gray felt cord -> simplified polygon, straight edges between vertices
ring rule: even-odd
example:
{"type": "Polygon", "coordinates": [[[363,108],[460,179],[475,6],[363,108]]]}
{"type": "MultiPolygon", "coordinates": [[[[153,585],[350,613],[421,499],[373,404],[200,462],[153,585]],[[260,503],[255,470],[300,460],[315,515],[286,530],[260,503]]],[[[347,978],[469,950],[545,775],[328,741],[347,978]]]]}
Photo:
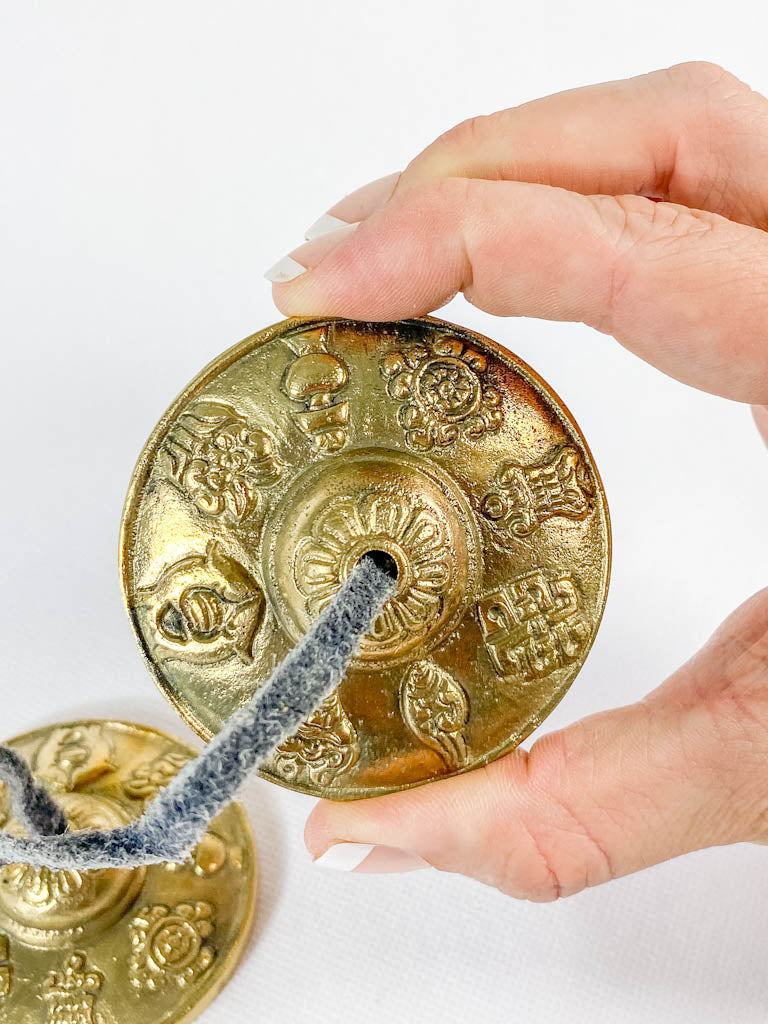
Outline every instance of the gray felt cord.
{"type": "Polygon", "coordinates": [[[79,869],[129,867],[166,861],[183,862],[205,832],[212,818],[228,804],[249,772],[270,757],[275,750],[338,685],[351,658],[396,584],[385,563],[365,556],[351,572],[336,596],[295,647],[245,706],[234,713],[201,754],[187,764],[134,822],[111,830],[67,832],[62,810],[44,788],[34,783],[26,763],[13,751],[0,746],[0,778],[10,786],[13,814],[31,835],[21,839],[0,830],[0,864],[21,862],[37,866],[79,869]]]}
{"type": "Polygon", "coordinates": [[[0,781],[4,782],[10,790],[11,804],[17,821],[28,833],[42,835],[56,835],[64,833],[67,827],[67,820],[65,815],[44,787],[36,783],[26,762],[16,751],[4,746],[0,746],[0,781]]]}

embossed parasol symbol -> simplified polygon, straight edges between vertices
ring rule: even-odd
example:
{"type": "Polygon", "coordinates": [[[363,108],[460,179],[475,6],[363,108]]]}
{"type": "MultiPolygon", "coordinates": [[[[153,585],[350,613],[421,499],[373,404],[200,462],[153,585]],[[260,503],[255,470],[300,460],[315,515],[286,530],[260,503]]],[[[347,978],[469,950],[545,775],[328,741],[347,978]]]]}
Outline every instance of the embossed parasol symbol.
{"type": "Polygon", "coordinates": [[[125,600],[145,657],[161,689],[199,734],[208,738],[254,693],[337,593],[352,567],[368,551],[384,552],[397,570],[397,589],[380,612],[340,686],[279,749],[263,773],[272,780],[316,795],[347,799],[389,792],[478,767],[512,748],[542,721],[567,691],[595,638],[606,596],[611,557],[608,509],[597,469],[580,431],[560,400],[534,372],[503,347],[461,327],[427,318],[383,325],[330,319],[289,320],[266,329],[224,353],[197,377],[162,418],[139,460],[126,502],[121,539],[121,574],[125,600]]]}

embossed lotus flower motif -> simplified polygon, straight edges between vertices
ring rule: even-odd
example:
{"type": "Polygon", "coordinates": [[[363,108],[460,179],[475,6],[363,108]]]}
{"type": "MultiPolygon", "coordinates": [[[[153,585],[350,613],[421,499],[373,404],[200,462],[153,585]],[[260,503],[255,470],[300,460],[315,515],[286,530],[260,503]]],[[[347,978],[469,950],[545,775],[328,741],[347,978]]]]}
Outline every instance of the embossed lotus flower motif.
{"type": "Polygon", "coordinates": [[[180,417],[172,429],[165,447],[171,459],[171,472],[174,481],[204,513],[217,517],[227,513],[235,522],[241,522],[255,510],[259,502],[258,489],[275,482],[284,468],[276,454],[274,441],[265,429],[252,427],[239,412],[226,403],[204,401],[198,403],[180,417]]]}
{"type": "Polygon", "coordinates": [[[400,424],[406,429],[406,442],[415,449],[424,450],[453,443],[462,434],[476,440],[486,432],[498,430],[502,423],[501,396],[497,390],[482,380],[488,365],[486,357],[456,338],[444,337],[428,343],[415,343],[385,356],[381,363],[381,371],[388,380],[387,391],[394,399],[406,399],[399,412],[400,424]]]}
{"type": "Polygon", "coordinates": [[[354,564],[369,550],[384,550],[393,557],[398,567],[398,591],[386,603],[360,648],[369,655],[390,653],[406,642],[411,643],[425,633],[430,623],[439,616],[454,575],[453,560],[446,538],[446,531],[437,510],[394,489],[379,488],[374,491],[341,497],[329,503],[314,521],[311,535],[304,537],[297,546],[294,562],[294,576],[298,590],[306,599],[307,612],[313,619],[336,593],[354,564]]]}
{"type": "Polygon", "coordinates": [[[215,959],[214,949],[205,942],[215,929],[212,920],[213,908],[207,902],[179,903],[173,908],[160,904],[144,908],[132,921],[130,927],[132,953],[129,965],[130,982],[135,988],[155,990],[172,983],[181,988],[193,984],[215,959]]]}
{"type": "Polygon", "coordinates": [[[91,897],[95,888],[92,876],[74,869],[52,869],[45,866],[35,867],[25,864],[10,864],[2,869],[2,883],[6,890],[29,907],[39,910],[49,910],[54,907],[65,907],[71,905],[80,905],[91,897]]]}

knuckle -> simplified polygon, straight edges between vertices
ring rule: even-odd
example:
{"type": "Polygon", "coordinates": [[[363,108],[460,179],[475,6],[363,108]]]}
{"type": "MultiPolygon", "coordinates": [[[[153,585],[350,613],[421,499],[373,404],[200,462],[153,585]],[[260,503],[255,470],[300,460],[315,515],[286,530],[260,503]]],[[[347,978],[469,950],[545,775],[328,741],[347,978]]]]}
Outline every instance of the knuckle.
{"type": "Polygon", "coordinates": [[[585,822],[585,815],[571,807],[564,793],[571,758],[577,755],[585,759],[593,756],[588,740],[569,740],[572,730],[548,735],[534,745],[530,753],[508,757],[497,763],[502,769],[496,780],[507,800],[511,793],[513,804],[508,813],[495,816],[502,826],[486,839],[487,848],[497,850],[493,883],[505,894],[535,902],[551,902],[581,892],[586,886],[612,878],[612,869],[604,848],[592,829],[585,822]],[[509,820],[514,821],[514,829],[509,826],[509,820]]]}
{"type": "Polygon", "coordinates": [[[436,148],[452,151],[457,150],[461,151],[468,147],[473,147],[485,137],[489,115],[475,115],[463,120],[439,136],[434,144],[436,148]]]}
{"type": "Polygon", "coordinates": [[[398,189],[409,188],[426,181],[442,177],[457,176],[471,177],[477,173],[478,162],[482,163],[484,169],[477,176],[493,176],[487,166],[498,146],[498,141],[507,136],[519,108],[513,107],[485,114],[468,117],[442,133],[411,160],[402,174],[398,189]]]}
{"type": "Polygon", "coordinates": [[[768,101],[737,76],[717,64],[703,61],[697,61],[678,65],[669,69],[666,73],[671,81],[673,89],[682,94],[689,107],[711,125],[713,130],[726,130],[733,126],[756,119],[761,122],[768,114],[768,101]]]}
{"type": "Polygon", "coordinates": [[[612,196],[598,195],[585,198],[597,215],[602,233],[609,250],[607,261],[609,269],[605,282],[605,292],[601,306],[603,314],[596,328],[606,333],[614,334],[620,329],[627,311],[633,308],[630,300],[635,282],[639,280],[637,270],[641,264],[668,260],[671,264],[693,244],[699,246],[702,242],[712,257],[727,239],[716,234],[721,222],[717,215],[672,203],[656,203],[637,195],[612,196]]]}
{"type": "Polygon", "coordinates": [[[555,902],[563,896],[564,892],[562,884],[550,859],[545,852],[546,837],[541,837],[534,831],[523,825],[515,843],[516,848],[523,840],[531,851],[522,858],[518,849],[508,851],[502,861],[497,888],[505,894],[537,903],[555,902]]]}
{"type": "Polygon", "coordinates": [[[751,222],[750,208],[754,197],[748,192],[742,197],[739,182],[744,176],[744,165],[754,163],[754,173],[759,175],[762,162],[760,140],[768,131],[768,100],[736,76],[717,64],[700,61],[679,65],[667,70],[673,89],[681,99],[682,116],[687,125],[676,142],[676,151],[679,159],[678,178],[702,198],[695,204],[731,215],[735,208],[744,207],[737,218],[751,222]]]}
{"type": "Polygon", "coordinates": [[[748,87],[735,75],[715,62],[699,60],[686,62],[673,66],[666,71],[669,77],[678,85],[684,88],[724,90],[730,92],[738,89],[748,91],[748,87]]]}
{"type": "Polygon", "coordinates": [[[752,597],[725,622],[690,665],[694,699],[706,715],[706,762],[712,773],[712,785],[724,794],[724,806],[720,826],[729,841],[768,841],[768,684],[768,588],[752,597]]]}
{"type": "Polygon", "coordinates": [[[518,798],[529,789],[529,753],[519,750],[480,770],[486,774],[486,790],[488,806],[491,812],[485,818],[485,827],[478,831],[473,842],[475,850],[473,875],[481,881],[491,885],[510,897],[536,902],[551,902],[561,897],[564,890],[549,851],[551,837],[538,816],[532,810],[533,801],[525,800],[526,808],[521,812],[518,798]]]}
{"type": "Polygon", "coordinates": [[[744,783],[734,795],[728,807],[728,830],[727,837],[733,842],[744,841],[768,844],[768,794],[766,794],[766,773],[763,771],[744,783]]]}
{"type": "Polygon", "coordinates": [[[704,675],[705,682],[699,691],[704,699],[713,704],[718,710],[729,709],[736,712],[740,718],[746,717],[749,709],[751,719],[758,713],[755,724],[760,726],[761,732],[768,731],[768,587],[755,595],[737,611],[735,621],[729,620],[718,630],[702,653],[708,662],[704,675]]]}
{"type": "Polygon", "coordinates": [[[468,155],[481,148],[488,136],[489,125],[494,115],[477,115],[465,119],[441,134],[407,166],[404,178],[420,178],[427,174],[441,173],[455,168],[455,161],[462,158],[462,154],[468,155]]]}
{"type": "Polygon", "coordinates": [[[645,243],[658,247],[691,237],[710,234],[719,222],[716,215],[668,202],[654,202],[644,197],[635,195],[609,196],[599,196],[586,197],[597,213],[608,238],[619,256],[645,243]]]}
{"type": "Polygon", "coordinates": [[[445,177],[432,179],[411,188],[403,198],[409,209],[418,212],[420,217],[427,223],[431,221],[450,224],[456,226],[466,217],[467,209],[476,202],[478,189],[483,183],[460,177],[445,177]]]}
{"type": "Polygon", "coordinates": [[[595,858],[590,841],[584,842],[585,835],[575,823],[575,819],[566,821],[559,806],[549,807],[549,814],[558,819],[557,825],[540,812],[532,812],[516,822],[514,836],[508,836],[496,864],[495,885],[502,893],[533,902],[553,902],[578,893],[588,886],[606,880],[609,876],[603,871],[597,871],[593,862],[595,858]]]}

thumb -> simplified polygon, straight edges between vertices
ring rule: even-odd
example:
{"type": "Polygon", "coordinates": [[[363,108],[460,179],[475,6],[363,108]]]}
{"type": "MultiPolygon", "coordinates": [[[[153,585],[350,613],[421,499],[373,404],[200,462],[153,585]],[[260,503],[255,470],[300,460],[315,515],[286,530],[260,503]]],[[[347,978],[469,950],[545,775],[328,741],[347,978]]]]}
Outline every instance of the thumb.
{"type": "Polygon", "coordinates": [[[593,716],[537,741],[529,752],[520,749],[484,768],[409,791],[351,803],[320,801],[308,819],[304,840],[319,863],[367,871],[400,869],[425,864],[470,876],[514,896],[539,901],[552,900],[699,848],[741,841],[764,841],[768,830],[768,588],[747,601],[724,623],[704,648],[655,692],[639,703],[593,716]],[[370,845],[351,849],[346,843],[370,845]]]}

